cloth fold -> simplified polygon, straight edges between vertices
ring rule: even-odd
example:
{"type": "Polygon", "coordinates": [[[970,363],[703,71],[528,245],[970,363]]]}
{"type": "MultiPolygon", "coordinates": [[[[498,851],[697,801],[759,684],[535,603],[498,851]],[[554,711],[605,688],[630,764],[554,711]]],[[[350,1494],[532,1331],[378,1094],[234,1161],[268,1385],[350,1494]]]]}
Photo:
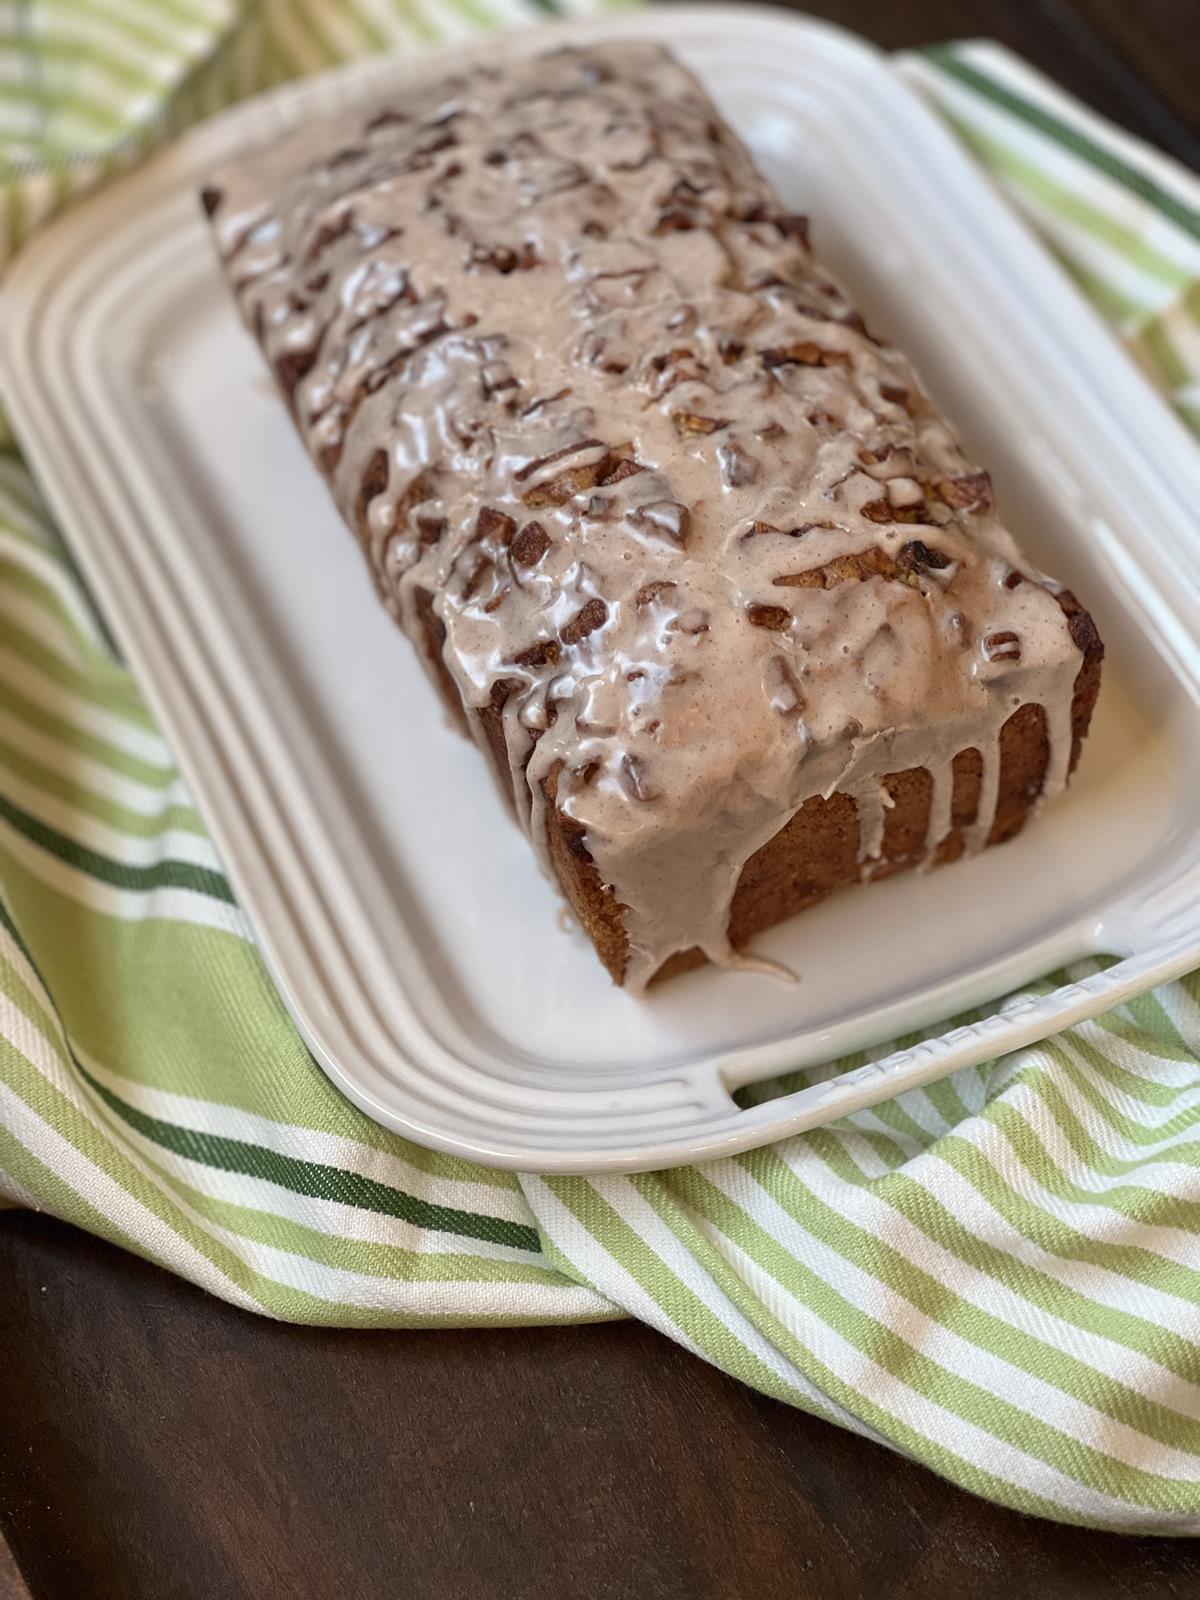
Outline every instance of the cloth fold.
{"type": "MultiPolygon", "coordinates": [[[[698,1168],[605,1179],[517,1177],[423,1150],[372,1124],[330,1087],[291,1027],[173,759],[92,608],[18,452],[0,452],[0,1192],[10,1204],[44,1208],[160,1263],[242,1307],[292,1321],[362,1326],[495,1325],[637,1316],[754,1387],[906,1452],[970,1490],[1035,1514],[1111,1528],[1180,1534],[1200,1533],[1200,979],[1191,977],[1048,1042],[765,1150],[698,1168]]],[[[413,47],[560,10],[531,0],[126,0],[118,10],[41,0],[0,43],[0,235],[6,255],[53,212],[196,117],[257,88],[370,51],[413,47]]],[[[1200,425],[1200,187],[1171,161],[1105,124],[996,46],[971,42],[903,58],[898,67],[932,100],[1193,424],[1200,425]]]]}

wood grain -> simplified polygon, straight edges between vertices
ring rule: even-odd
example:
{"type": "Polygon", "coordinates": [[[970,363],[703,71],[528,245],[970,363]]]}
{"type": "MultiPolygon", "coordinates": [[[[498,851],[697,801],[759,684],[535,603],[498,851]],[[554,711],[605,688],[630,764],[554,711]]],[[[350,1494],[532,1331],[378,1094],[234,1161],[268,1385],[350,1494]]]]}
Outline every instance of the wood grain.
{"type": "Polygon", "coordinates": [[[808,0],[796,9],[851,28],[890,51],[953,39],[988,38],[1005,44],[1105,116],[1200,168],[1200,25],[1193,0],[1007,0],[808,0]]]}
{"type": "Polygon", "coordinates": [[[1200,1541],[1124,1540],[1035,1522],[975,1500],[882,1448],[758,1396],[632,1322],[570,1329],[378,1333],[289,1328],[230,1308],[165,1273],[42,1216],[0,1216],[0,1499],[6,1532],[35,1600],[477,1600],[919,1600],[969,1582],[974,1600],[1130,1600],[1200,1591],[1200,1541]]]}
{"type": "MultiPolygon", "coordinates": [[[[527,1600],[915,1600],[967,1591],[973,1600],[1131,1600],[1200,1594],[1200,1541],[1123,1540],[1037,1522],[986,1505],[882,1448],[757,1396],[638,1325],[480,1332],[363,1333],[289,1328],[236,1312],[168,1275],[42,1216],[0,1214],[0,1528],[21,1571],[0,1547],[0,1600],[527,1600]]],[[[1200,34],[1194,0],[811,0],[808,9],[894,48],[977,34],[1001,39],[1114,120],[1200,167],[1200,34]]]]}
{"type": "Polygon", "coordinates": [[[1075,0],[1075,6],[1110,61],[1121,61],[1134,96],[1141,88],[1143,109],[1148,118],[1155,118],[1167,107],[1177,123],[1188,131],[1188,143],[1183,146],[1164,134],[1157,141],[1195,168],[1200,166],[1200,18],[1194,5],[1170,0],[1143,0],[1135,6],[1127,0],[1075,0]]]}

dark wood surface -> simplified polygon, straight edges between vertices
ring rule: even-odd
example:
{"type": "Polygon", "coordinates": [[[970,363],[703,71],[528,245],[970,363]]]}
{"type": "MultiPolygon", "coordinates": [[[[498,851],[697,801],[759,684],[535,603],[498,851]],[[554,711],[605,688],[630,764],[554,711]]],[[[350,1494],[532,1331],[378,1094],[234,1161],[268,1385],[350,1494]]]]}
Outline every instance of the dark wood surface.
{"type": "MultiPolygon", "coordinates": [[[[990,1507],[887,1452],[752,1393],[632,1323],[576,1329],[370,1334],[286,1328],[230,1309],[160,1271],[42,1216],[0,1214],[0,1533],[0,1600],[611,1600],[897,1600],[968,1591],[974,1600],[1097,1600],[1200,1595],[1200,1541],[1124,1539],[1053,1526],[990,1507]]],[[[889,48],[973,35],[1002,39],[1113,119],[1200,168],[1200,5],[1188,0],[815,0],[806,9],[855,28],[889,48]]]]}
{"type": "Polygon", "coordinates": [[[0,1493],[9,1539],[34,1600],[602,1600],[922,1600],[969,1586],[974,1599],[1082,1600],[1200,1593],[1200,1541],[1128,1540],[1054,1526],[996,1510],[893,1454],[751,1392],[637,1324],[489,1332],[368,1334],[280,1327],[224,1306],[188,1285],[50,1219],[19,1214],[0,1224],[0,1493]]]}

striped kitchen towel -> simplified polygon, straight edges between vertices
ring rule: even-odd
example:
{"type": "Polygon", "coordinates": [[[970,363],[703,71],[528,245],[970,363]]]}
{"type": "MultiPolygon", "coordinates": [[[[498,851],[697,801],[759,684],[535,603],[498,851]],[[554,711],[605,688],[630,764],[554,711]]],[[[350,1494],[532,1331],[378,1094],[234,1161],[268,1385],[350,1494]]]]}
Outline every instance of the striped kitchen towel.
{"type": "MultiPolygon", "coordinates": [[[[91,607],[15,448],[0,456],[0,1191],[11,1204],[45,1208],[168,1267],[242,1307],[297,1321],[365,1326],[508,1324],[637,1316],[757,1388],[904,1451],[971,1490],[1027,1511],[1097,1526],[1179,1534],[1200,1533],[1200,981],[1190,978],[1039,1046],[763,1151],[696,1169],[596,1180],[499,1174],[409,1145],[361,1116],[316,1069],[282,1009],[174,762],[91,607]]],[[[367,52],[442,40],[560,8],[531,0],[52,0],[0,3],[0,225],[7,253],[57,208],[204,112],[265,84],[367,52]]],[[[995,47],[973,43],[906,59],[900,69],[916,79],[1192,421],[1200,425],[1200,200],[1195,182],[1163,157],[1111,129],[995,47]]]]}

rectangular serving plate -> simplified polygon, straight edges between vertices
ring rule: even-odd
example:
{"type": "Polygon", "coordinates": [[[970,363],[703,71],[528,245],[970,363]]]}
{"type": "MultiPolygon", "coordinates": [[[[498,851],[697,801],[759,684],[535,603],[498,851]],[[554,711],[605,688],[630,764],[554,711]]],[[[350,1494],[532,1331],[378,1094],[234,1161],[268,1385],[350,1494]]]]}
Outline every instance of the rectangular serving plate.
{"type": "Polygon", "coordinates": [[[1200,455],[1167,407],[919,99],[872,49],[829,27],[741,6],[680,8],[525,31],[450,52],[358,65],[288,87],[222,115],[52,226],[17,262],[0,299],[0,385],[23,444],[173,746],[292,1015],[327,1073],[367,1113],[414,1140],[494,1165],[560,1172],[645,1169],[734,1152],[799,1131],[1042,1037],[1200,964],[1200,591],[1193,507],[1200,502],[1200,455]],[[406,85],[481,54],[493,60],[575,40],[635,35],[663,39],[699,75],[790,205],[812,215],[816,245],[875,324],[912,354],[927,384],[996,479],[1000,501],[1030,555],[1086,598],[1110,650],[1096,721],[1073,789],[1016,841],[970,862],[841,894],[755,942],[802,976],[794,988],[760,976],[699,970],[640,1000],[612,987],[584,937],[560,930],[560,903],[499,803],[477,750],[449,730],[411,650],[376,601],[367,574],[227,297],[194,192],[216,161],[387,85],[402,103],[406,85]],[[729,1091],[780,1072],[822,1063],[982,1005],[984,1020],[744,1111],[729,1091]],[[1097,952],[1121,958],[1103,972],[1041,998],[1000,1005],[1000,997],[1070,960],[1097,952]]]}

